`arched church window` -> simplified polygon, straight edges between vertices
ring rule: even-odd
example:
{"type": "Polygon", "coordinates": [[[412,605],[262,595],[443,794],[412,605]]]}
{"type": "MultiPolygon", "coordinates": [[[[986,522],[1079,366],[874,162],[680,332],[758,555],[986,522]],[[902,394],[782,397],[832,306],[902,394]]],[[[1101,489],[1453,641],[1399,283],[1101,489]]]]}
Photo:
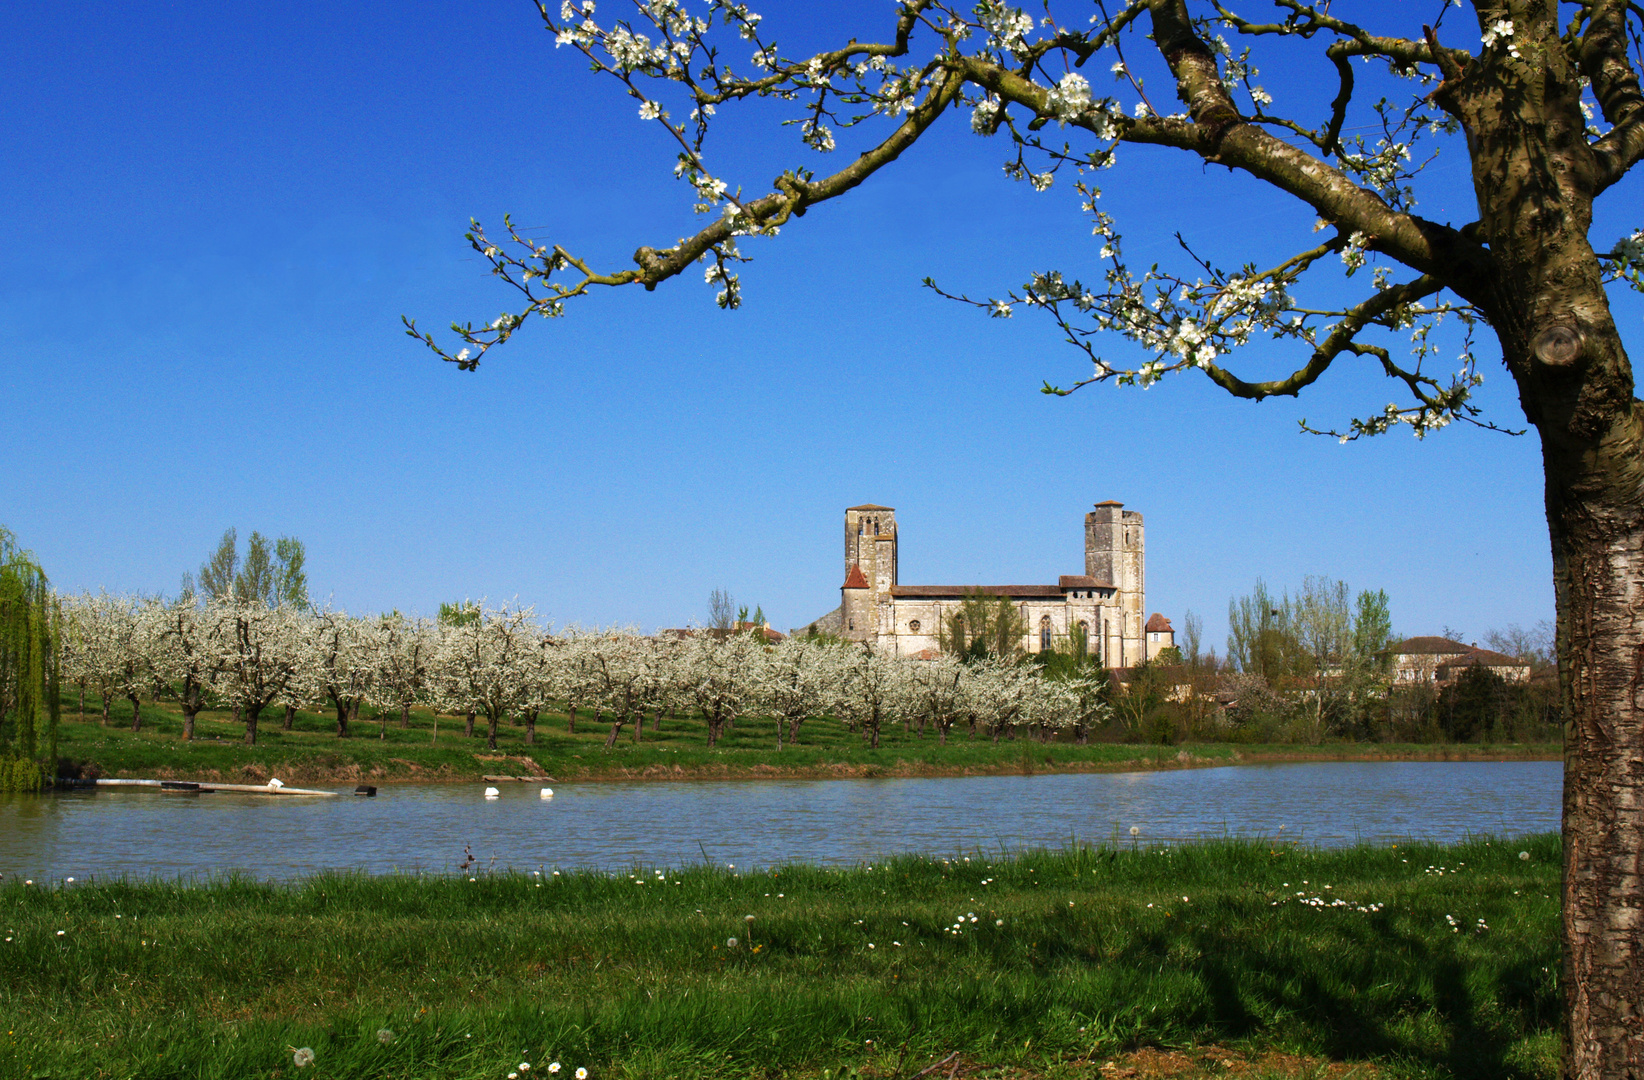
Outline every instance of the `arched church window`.
{"type": "Polygon", "coordinates": [[[1040,624],[1040,646],[1042,651],[1050,651],[1053,647],[1053,632],[1049,615],[1042,617],[1040,624]]]}
{"type": "Polygon", "coordinates": [[[1085,650],[1088,654],[1091,648],[1091,643],[1089,637],[1089,628],[1088,623],[1084,620],[1080,620],[1077,624],[1080,637],[1084,640],[1085,650]]]}

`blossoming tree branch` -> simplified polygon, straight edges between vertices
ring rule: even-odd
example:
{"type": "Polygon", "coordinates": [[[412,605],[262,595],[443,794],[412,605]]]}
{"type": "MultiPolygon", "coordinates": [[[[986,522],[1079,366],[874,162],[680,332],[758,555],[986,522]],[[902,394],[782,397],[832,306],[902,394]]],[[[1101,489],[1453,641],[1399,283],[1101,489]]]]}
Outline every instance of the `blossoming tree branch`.
{"type": "MultiPolygon", "coordinates": [[[[999,318],[1026,309],[1048,316],[1090,360],[1089,375],[1056,395],[1096,381],[1143,385],[1195,369],[1239,399],[1298,395],[1338,364],[1367,364],[1391,380],[1395,401],[1324,430],[1348,441],[1406,426],[1421,437],[1456,420],[1493,427],[1471,394],[1482,379],[1475,331],[1491,330],[1543,450],[1567,732],[1564,911],[1567,1075],[1587,1078],[1644,1075],[1643,997],[1644,815],[1644,725],[1638,713],[1644,658],[1644,422],[1608,289],[1644,286],[1644,231],[1592,243],[1592,206],[1644,156],[1644,101],[1638,78],[1643,9],[1627,0],[1523,1],[1431,4],[1433,22],[1388,35],[1301,0],[1141,0],[1047,7],[1041,18],[991,0],[964,7],[927,0],[902,0],[880,41],[847,40],[814,55],[787,55],[766,32],[762,18],[734,0],[644,0],[616,16],[570,1],[539,13],[560,47],[580,52],[678,146],[676,170],[708,224],[668,245],[639,247],[629,268],[595,268],[572,252],[525,237],[509,222],[498,236],[475,224],[467,239],[517,295],[517,305],[487,324],[454,324],[453,352],[408,321],[408,332],[467,371],[535,314],[554,318],[599,287],[656,286],[700,264],[722,307],[737,308],[743,239],[767,236],[874,177],[947,116],[1006,143],[1005,175],[1043,190],[1062,177],[1079,192],[1099,245],[1092,268],[1078,276],[1048,268],[996,297],[943,293],[999,318]],[[1286,259],[1221,267],[1184,245],[1180,271],[1128,262],[1117,221],[1101,209],[1098,176],[1120,164],[1126,144],[1165,147],[1260,180],[1298,200],[1318,223],[1286,259]],[[753,190],[718,174],[707,140],[717,110],[757,97],[788,104],[807,161],[848,135],[863,148],[838,170],[793,167],[753,190]],[[1467,156],[1477,217],[1456,226],[1418,213],[1425,164],[1446,144],[1467,156]],[[1259,62],[1318,76],[1320,92],[1283,110],[1261,84],[1259,62]],[[1255,341],[1265,356],[1293,355],[1290,374],[1258,379],[1233,359],[1255,341]],[[1117,362],[1100,347],[1109,334],[1128,339],[1137,361],[1117,362]],[[1459,328],[1460,362],[1440,358],[1441,325],[1459,328]]],[[[1366,6],[1379,24],[1400,16],[1366,6]]]]}

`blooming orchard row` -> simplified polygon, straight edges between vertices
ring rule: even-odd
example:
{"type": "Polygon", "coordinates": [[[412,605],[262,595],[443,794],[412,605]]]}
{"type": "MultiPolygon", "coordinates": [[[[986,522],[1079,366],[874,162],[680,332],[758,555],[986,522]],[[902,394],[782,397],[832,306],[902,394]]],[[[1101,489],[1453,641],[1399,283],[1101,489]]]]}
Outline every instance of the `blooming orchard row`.
{"type": "Polygon", "coordinates": [[[703,717],[710,747],[740,718],[762,718],[775,724],[779,744],[794,741],[806,719],[833,717],[876,747],[884,724],[933,726],[943,742],[956,722],[993,736],[1020,727],[1043,739],[1065,729],[1081,740],[1109,715],[1101,682],[1091,677],[1046,679],[1034,669],[1000,661],[916,660],[893,657],[859,646],[795,639],[772,645],[753,633],[649,637],[627,630],[544,629],[530,608],[471,608],[443,622],[392,615],[365,617],[231,600],[166,602],[101,594],[65,598],[64,680],[80,692],[99,695],[105,725],[112,699],[130,701],[134,728],[140,727],[142,699],[175,701],[184,715],[184,739],[193,738],[195,718],[203,708],[229,708],[244,725],[246,742],[255,742],[258,721],[269,709],[282,709],[287,729],[298,709],[319,704],[336,712],[338,736],[347,736],[363,705],[408,727],[413,707],[466,717],[467,734],[483,716],[492,748],[504,718],[523,723],[528,744],[543,712],[564,710],[573,725],[579,712],[610,722],[609,747],[630,724],[639,739],[646,716],[688,713],[703,717]]]}

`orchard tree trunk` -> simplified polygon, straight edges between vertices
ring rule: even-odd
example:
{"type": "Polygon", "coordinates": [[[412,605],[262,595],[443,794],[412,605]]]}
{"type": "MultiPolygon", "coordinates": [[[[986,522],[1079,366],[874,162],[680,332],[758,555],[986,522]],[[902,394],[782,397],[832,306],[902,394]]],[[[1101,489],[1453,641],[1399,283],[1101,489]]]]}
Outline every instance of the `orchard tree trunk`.
{"type": "Polygon", "coordinates": [[[618,740],[621,730],[624,725],[624,721],[620,718],[614,718],[608,736],[605,743],[605,748],[609,750],[615,746],[618,740]]]}
{"type": "Polygon", "coordinates": [[[86,682],[82,680],[77,683],[78,693],[78,718],[79,722],[84,723],[85,717],[85,710],[86,682]]]}
{"type": "Polygon", "coordinates": [[[487,749],[493,751],[497,749],[497,741],[500,712],[488,712],[487,741],[487,749]]]}
{"type": "Polygon", "coordinates": [[[476,715],[475,711],[470,710],[465,715],[465,724],[464,733],[465,737],[472,738],[474,730],[476,715]]]}
{"type": "Polygon", "coordinates": [[[635,713],[633,741],[637,744],[642,741],[643,725],[646,712],[642,709],[635,713]]]}
{"type": "Polygon", "coordinates": [[[111,726],[111,721],[110,710],[111,702],[108,694],[103,694],[100,699],[101,701],[101,725],[105,727],[111,726]]]}
{"type": "Polygon", "coordinates": [[[409,730],[411,726],[410,713],[410,708],[409,704],[402,704],[400,711],[400,718],[399,727],[403,730],[409,730]]]}
{"type": "Polygon", "coordinates": [[[294,705],[287,704],[284,708],[284,712],[282,722],[282,730],[288,732],[294,729],[294,719],[297,709],[294,705]]]}
{"type": "Polygon", "coordinates": [[[141,730],[141,723],[140,702],[138,696],[127,694],[127,700],[131,705],[133,712],[130,731],[137,732],[141,730]]]}
{"type": "Polygon", "coordinates": [[[944,722],[939,720],[935,725],[938,733],[939,745],[944,746],[946,745],[948,730],[951,725],[951,721],[944,722]]]}
{"type": "Polygon", "coordinates": [[[236,711],[242,714],[245,728],[244,741],[248,746],[256,744],[257,727],[261,709],[257,708],[242,710],[236,706],[236,711]]]}
{"type": "Polygon", "coordinates": [[[198,705],[191,703],[185,699],[182,703],[184,716],[183,733],[182,737],[184,741],[190,741],[194,739],[196,716],[199,709],[198,705]]]}
{"type": "Polygon", "coordinates": [[[524,744],[528,746],[536,744],[536,725],[538,718],[538,713],[535,709],[524,712],[523,718],[525,730],[524,739],[524,744]]]}
{"type": "MultiPolygon", "coordinates": [[[[1615,1080],[1644,1076],[1644,876],[1638,868],[1644,849],[1644,502],[1644,413],[1589,237],[1593,197],[1618,178],[1587,144],[1580,107],[1581,77],[1555,43],[1544,58],[1544,71],[1500,63],[1477,75],[1459,73],[1435,99],[1467,125],[1481,240],[1489,245],[1488,273],[1462,281],[1459,289],[1486,310],[1519,391],[1521,406],[1540,436],[1557,611],[1559,678],[1565,713],[1565,776],[1563,798],[1564,1074],[1574,1080],[1615,1080]]],[[[1557,42],[1552,6],[1525,12],[1526,31],[1557,42]]],[[[1584,56],[1588,76],[1599,76],[1597,52],[1584,56]]]]}
{"type": "Polygon", "coordinates": [[[567,709],[567,715],[568,725],[567,732],[570,736],[575,734],[576,718],[578,710],[578,706],[574,704],[568,704],[567,709]]]}
{"type": "Polygon", "coordinates": [[[788,742],[790,746],[797,744],[797,738],[803,718],[796,718],[789,721],[788,734],[788,742]]]}

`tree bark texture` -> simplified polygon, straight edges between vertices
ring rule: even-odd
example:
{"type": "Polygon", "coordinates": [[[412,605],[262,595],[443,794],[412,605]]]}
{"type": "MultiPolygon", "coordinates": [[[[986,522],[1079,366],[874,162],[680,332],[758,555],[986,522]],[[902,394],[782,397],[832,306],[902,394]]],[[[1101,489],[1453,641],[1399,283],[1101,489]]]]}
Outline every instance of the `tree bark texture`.
{"type": "Polygon", "coordinates": [[[137,732],[141,730],[141,722],[140,703],[139,698],[135,695],[127,695],[127,699],[133,710],[131,726],[130,731],[137,732]]]}
{"type": "Polygon", "coordinates": [[[610,749],[614,747],[619,737],[621,729],[624,723],[621,719],[614,719],[611,725],[608,736],[605,743],[605,748],[610,749]]]}
{"type": "Polygon", "coordinates": [[[400,712],[400,718],[399,727],[403,730],[409,730],[411,726],[410,715],[410,706],[407,704],[402,704],[400,712]]]}
{"type": "Polygon", "coordinates": [[[474,730],[476,715],[475,711],[468,711],[465,715],[465,724],[464,733],[465,737],[472,738],[474,730]]]}
{"type": "Polygon", "coordinates": [[[488,714],[487,739],[487,748],[490,750],[497,750],[497,739],[500,714],[493,712],[488,714]]]}
{"type": "Polygon", "coordinates": [[[284,708],[284,713],[282,721],[282,730],[287,731],[293,730],[294,724],[294,718],[297,710],[295,706],[287,704],[284,708]]]}
{"type": "Polygon", "coordinates": [[[256,709],[243,711],[243,720],[245,727],[244,741],[248,746],[256,743],[258,721],[261,711],[256,709]]]}
{"type": "Polygon", "coordinates": [[[525,711],[523,718],[525,730],[524,739],[524,745],[534,745],[536,741],[536,725],[538,718],[538,712],[534,710],[525,711]]]}

